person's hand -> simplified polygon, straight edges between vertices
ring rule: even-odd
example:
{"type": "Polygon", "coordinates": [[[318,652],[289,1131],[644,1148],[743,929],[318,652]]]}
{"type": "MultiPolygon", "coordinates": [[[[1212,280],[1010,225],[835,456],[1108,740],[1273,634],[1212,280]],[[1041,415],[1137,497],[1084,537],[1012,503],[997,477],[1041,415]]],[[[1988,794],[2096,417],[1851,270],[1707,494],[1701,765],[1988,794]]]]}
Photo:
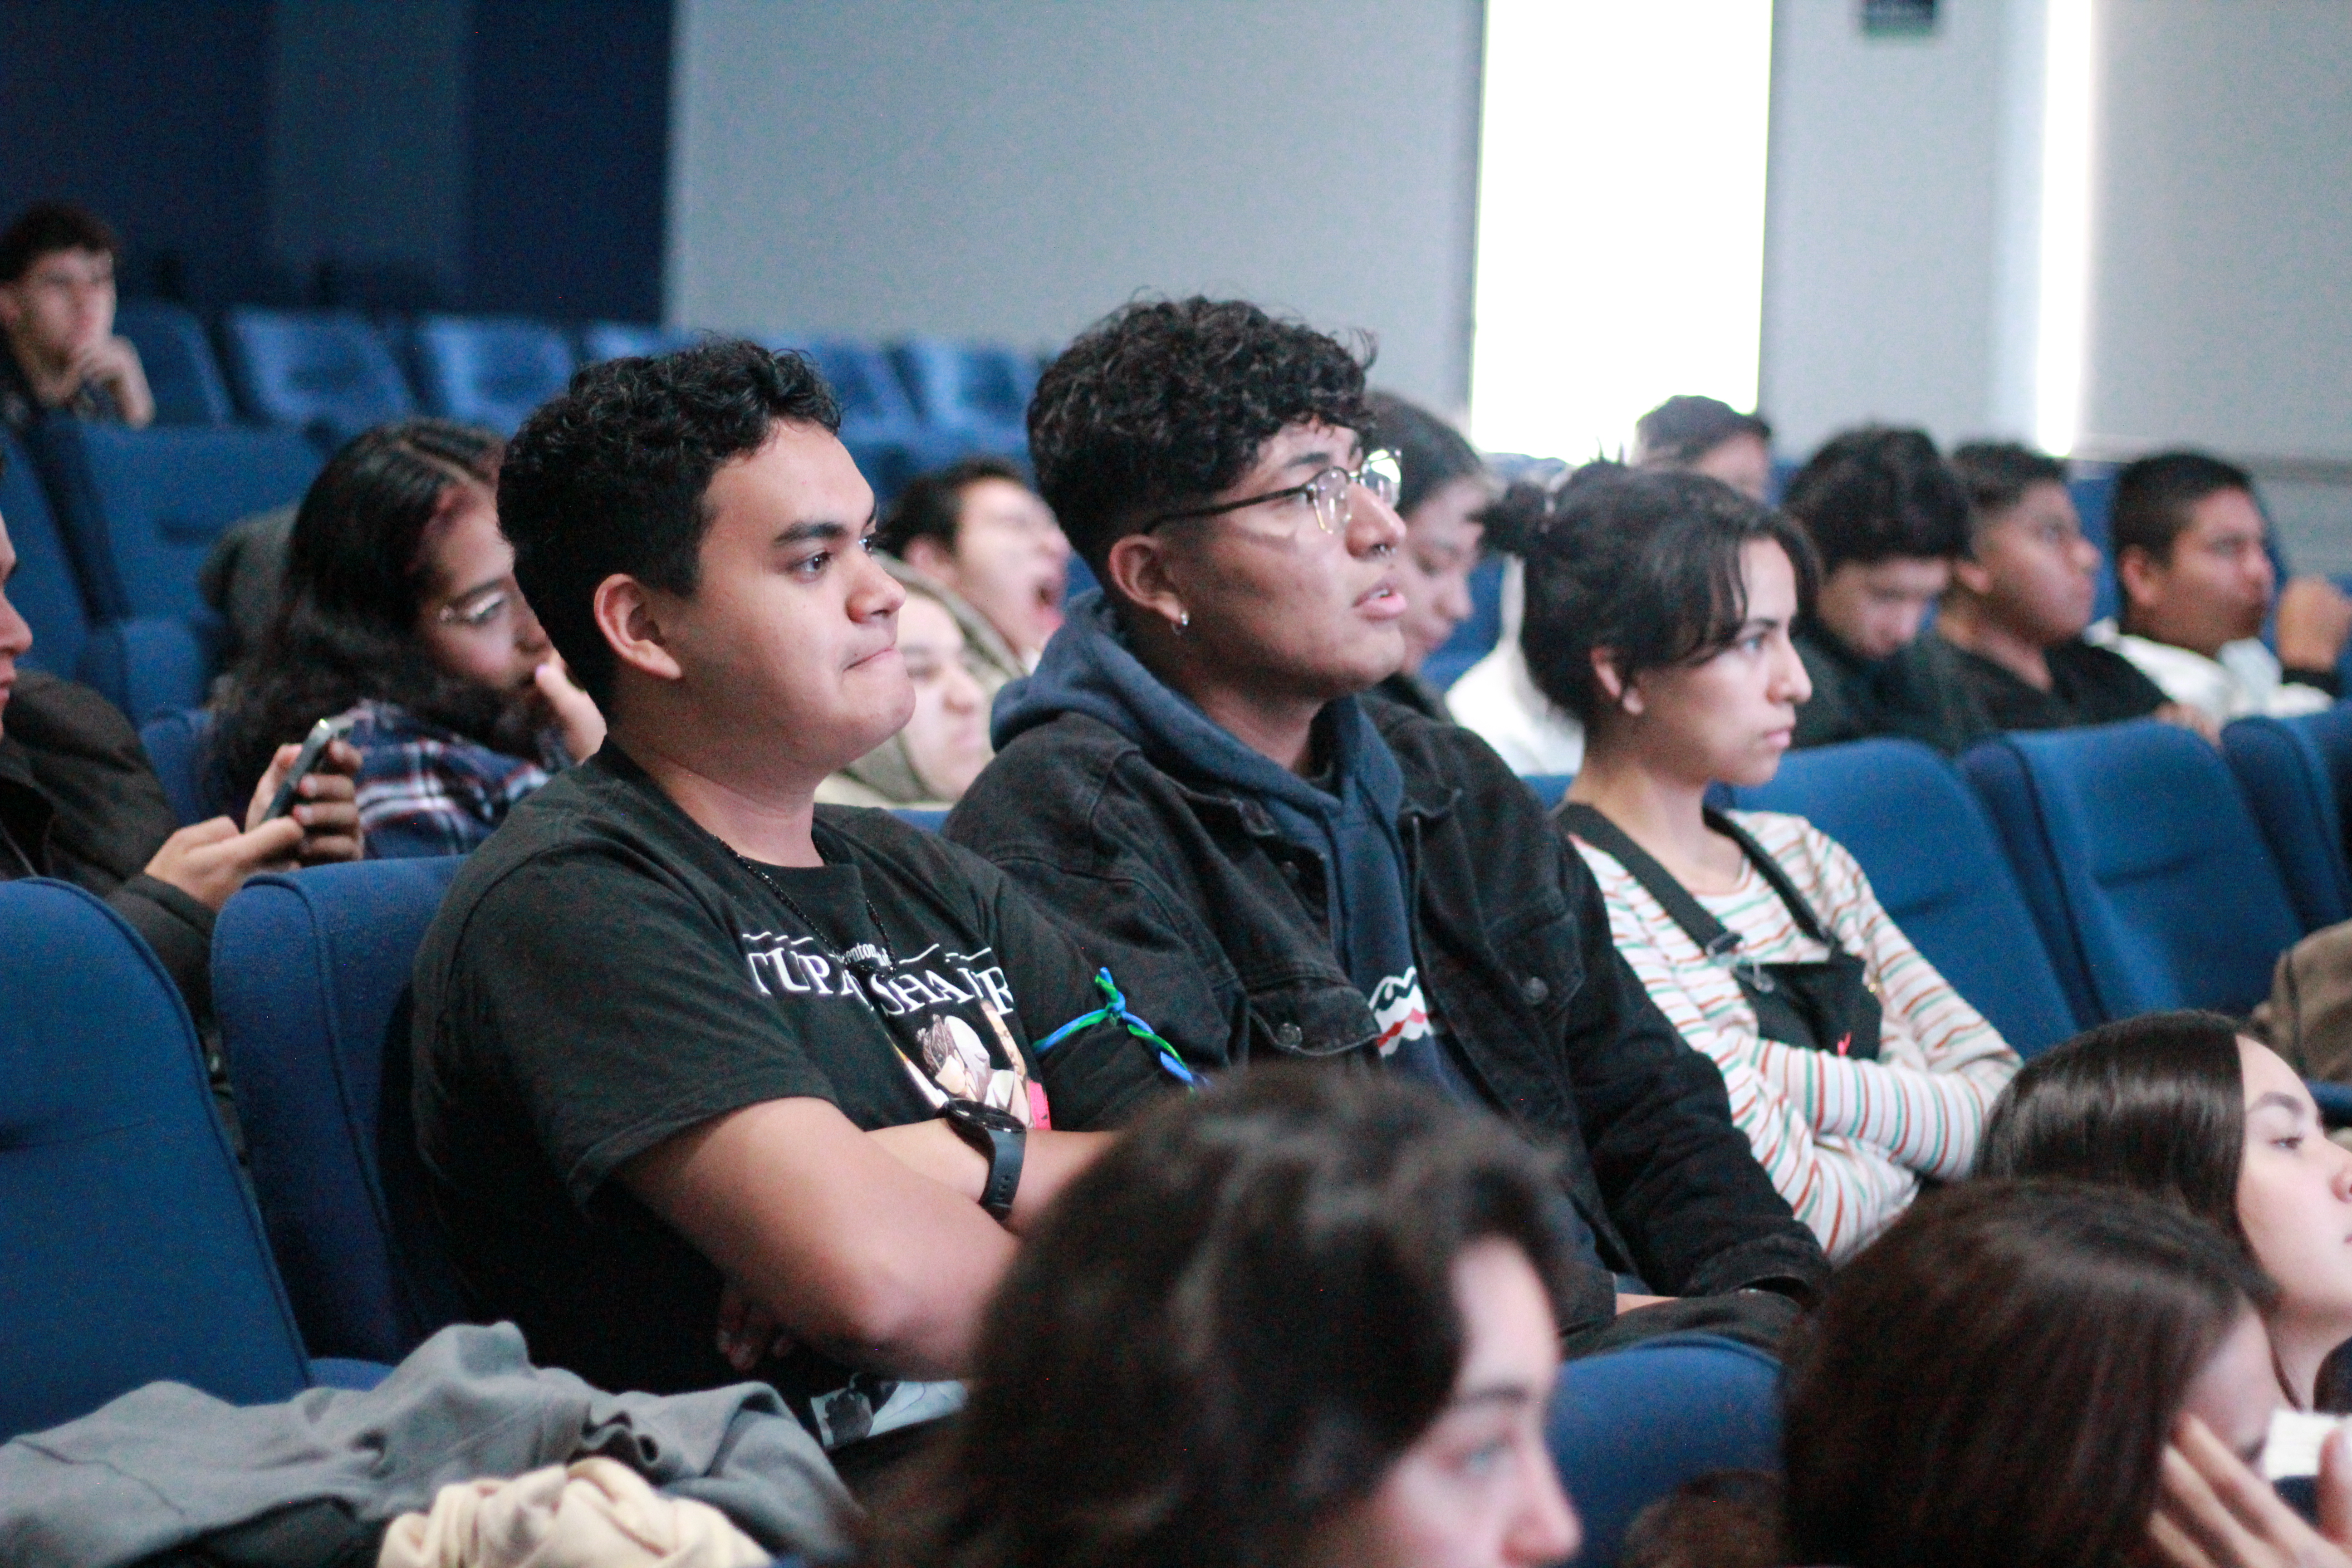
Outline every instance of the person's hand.
{"type": "Polygon", "coordinates": [[[564,747],[574,762],[584,761],[601,748],[606,734],[606,721],[593,700],[572,681],[560,655],[552,655],[534,669],[534,681],[554,713],[564,747]]]}
{"type": "MultiPolygon", "coordinates": [[[[362,761],[359,752],[348,741],[331,741],[319,765],[297,785],[297,801],[288,815],[303,831],[298,858],[303,866],[353,861],[362,858],[363,840],[355,797],[355,777],[362,761]]],[[[249,831],[262,826],[263,816],[299,753],[300,746],[287,743],[277,750],[248,803],[245,824],[249,831]]]]}
{"type": "Polygon", "coordinates": [[[2283,666],[2291,669],[2334,670],[2352,633],[2352,599],[2325,577],[2303,576],[2291,580],[2281,592],[2276,605],[2276,651],[2283,666]]]}
{"type": "Polygon", "coordinates": [[[2319,1484],[2321,1531],[2315,1531],[2284,1502],[2267,1481],[2249,1468],[2195,1416],[2183,1416],[2163,1455],[2158,1506],[2149,1521],[2150,1539],[2159,1558],[2178,1568],[2348,1568],[2352,1556],[2352,1458],[2342,1429],[2331,1434],[2322,1447],[2319,1484]]]}
{"type": "Polygon", "coordinates": [[[719,1352],[738,1373],[749,1374],[764,1359],[784,1356],[794,1348],[794,1342],[782,1331],[773,1314],[744,1295],[731,1279],[724,1284],[718,1312],[717,1342],[719,1352]]]}
{"type": "Polygon", "coordinates": [[[250,876],[263,871],[293,868],[303,839],[301,825],[289,818],[279,818],[242,833],[229,817],[220,816],[180,829],[168,837],[145,868],[146,874],[174,887],[216,912],[250,876]]]}
{"type": "Polygon", "coordinates": [[[78,383],[94,383],[108,388],[128,426],[138,429],[152,422],[155,404],[135,347],[127,338],[117,335],[100,340],[83,350],[74,360],[73,368],[78,383]]]}
{"type": "Polygon", "coordinates": [[[2221,724],[2220,721],[2204,709],[2189,704],[2168,701],[2153,710],[2152,717],[2163,722],[2189,730],[2217,746],[2220,742],[2221,724]]]}

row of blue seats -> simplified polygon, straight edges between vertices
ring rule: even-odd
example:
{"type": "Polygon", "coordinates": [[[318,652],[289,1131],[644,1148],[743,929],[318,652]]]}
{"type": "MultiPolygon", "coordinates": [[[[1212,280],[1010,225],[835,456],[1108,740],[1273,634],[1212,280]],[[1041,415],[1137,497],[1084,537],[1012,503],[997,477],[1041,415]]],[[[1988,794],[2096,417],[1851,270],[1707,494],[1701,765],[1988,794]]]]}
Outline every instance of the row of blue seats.
{"type": "MultiPolygon", "coordinates": [[[[1730,805],[1804,816],[1853,853],[1890,915],[1932,963],[2022,1053],[2031,1057],[2084,1027],[2154,1010],[2197,1006],[2243,1016],[2269,995],[2276,957],[2300,937],[2352,917],[2343,811],[2352,783],[2352,707],[2290,720],[2245,719],[2227,726],[2220,752],[2188,731],[2149,721],[2087,729],[2003,735],[1972,749],[1955,765],[1916,742],[1878,740],[1790,754],[1772,784],[1727,792],[1730,805]]],[[[1547,800],[1557,799],[1570,781],[1556,777],[1528,781],[1547,800]]],[[[2352,1094],[2320,1088],[2333,1115],[2352,1110],[2352,1094]]]]}
{"type": "MultiPolygon", "coordinates": [[[[215,936],[215,984],[252,1165],[247,1188],[215,1118],[195,1035],[174,987],[127,924],[85,890],[38,879],[0,886],[0,1440],[69,1420],[140,1384],[168,1377],[240,1405],[287,1399],[310,1387],[370,1388],[433,1329],[465,1313],[453,1275],[427,1218],[407,1107],[409,960],[458,862],[425,860],[345,866],[258,879],[229,902],[215,936]]],[[[1682,1335],[1567,1368],[1550,1435],[1586,1522],[1586,1561],[1607,1566],[1640,1509],[1699,1473],[1776,1463],[1775,1364],[1756,1351],[1703,1335],[1682,1335]]]]}
{"type": "MultiPolygon", "coordinates": [[[[431,314],[388,323],[352,310],[297,311],[237,306],[220,312],[215,336],[184,307],[155,301],[127,301],[118,310],[118,329],[139,347],[164,423],[224,424],[236,413],[254,422],[317,431],[336,441],[379,423],[423,412],[512,432],[531,409],[561,392],[578,365],[625,355],[659,353],[694,342],[689,330],[610,321],[569,327],[522,318],[431,314]]],[[[759,335],[772,346],[803,348],[818,361],[844,403],[845,436],[865,443],[904,442],[925,458],[983,449],[1016,456],[1025,449],[1024,419],[1039,365],[1034,356],[1005,346],[923,337],[888,345],[843,337],[782,332],[759,335]]]]}

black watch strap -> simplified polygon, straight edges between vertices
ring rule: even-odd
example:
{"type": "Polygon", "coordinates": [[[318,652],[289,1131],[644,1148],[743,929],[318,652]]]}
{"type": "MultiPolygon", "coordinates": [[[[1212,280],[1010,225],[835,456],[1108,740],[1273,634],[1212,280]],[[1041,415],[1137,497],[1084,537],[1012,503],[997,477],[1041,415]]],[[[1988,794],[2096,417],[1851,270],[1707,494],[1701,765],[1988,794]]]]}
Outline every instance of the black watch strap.
{"type": "Polygon", "coordinates": [[[942,1112],[951,1127],[991,1162],[979,1202],[982,1209],[1001,1223],[1009,1218],[1025,1161],[1026,1129],[1010,1115],[965,1099],[950,1100],[942,1112]]]}

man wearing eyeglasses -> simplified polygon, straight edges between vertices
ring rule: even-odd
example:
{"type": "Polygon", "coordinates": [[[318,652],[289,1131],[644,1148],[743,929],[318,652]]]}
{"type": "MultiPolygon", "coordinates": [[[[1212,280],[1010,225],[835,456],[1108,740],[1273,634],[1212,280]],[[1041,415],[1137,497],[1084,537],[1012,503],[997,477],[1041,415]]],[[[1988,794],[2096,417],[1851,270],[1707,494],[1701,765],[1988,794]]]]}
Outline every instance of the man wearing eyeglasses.
{"type": "Polygon", "coordinates": [[[1105,589],[1077,597],[1034,676],[1006,687],[993,715],[998,755],[951,816],[947,831],[1010,871],[1154,1004],[1154,1022],[1194,1066],[1214,1072],[1287,1058],[1406,1074],[1453,1100],[1494,1110],[1562,1150],[1562,1182],[1587,1231],[1586,1264],[1562,1312],[1570,1349],[1588,1352],[1667,1329],[1703,1325],[1768,1342],[1828,1272],[1818,1245],[1776,1194],[1731,1121],[1721,1077],[1660,1017],[1613,948],[1595,886],[1528,792],[1475,735],[1366,696],[1402,661],[1394,460],[1359,441],[1368,424],[1361,361],[1343,343],[1247,304],[1194,300],[1131,304],[1084,335],[1045,373],[1028,422],[1040,489],[1105,589]]]}

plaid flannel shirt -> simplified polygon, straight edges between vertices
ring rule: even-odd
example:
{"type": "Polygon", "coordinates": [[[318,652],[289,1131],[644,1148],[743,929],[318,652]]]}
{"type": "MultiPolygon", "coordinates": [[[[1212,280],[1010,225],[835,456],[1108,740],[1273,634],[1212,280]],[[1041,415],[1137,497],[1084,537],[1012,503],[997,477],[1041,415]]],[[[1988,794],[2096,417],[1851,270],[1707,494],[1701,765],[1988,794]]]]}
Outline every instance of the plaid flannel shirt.
{"type": "Polygon", "coordinates": [[[565,762],[560,742],[552,732],[541,737],[541,760],[535,762],[502,753],[446,729],[421,721],[398,705],[373,700],[360,702],[344,715],[353,722],[346,737],[362,754],[357,780],[357,803],[369,858],[399,858],[465,854],[479,845],[500,825],[513,805],[544,784],[565,762]]]}

